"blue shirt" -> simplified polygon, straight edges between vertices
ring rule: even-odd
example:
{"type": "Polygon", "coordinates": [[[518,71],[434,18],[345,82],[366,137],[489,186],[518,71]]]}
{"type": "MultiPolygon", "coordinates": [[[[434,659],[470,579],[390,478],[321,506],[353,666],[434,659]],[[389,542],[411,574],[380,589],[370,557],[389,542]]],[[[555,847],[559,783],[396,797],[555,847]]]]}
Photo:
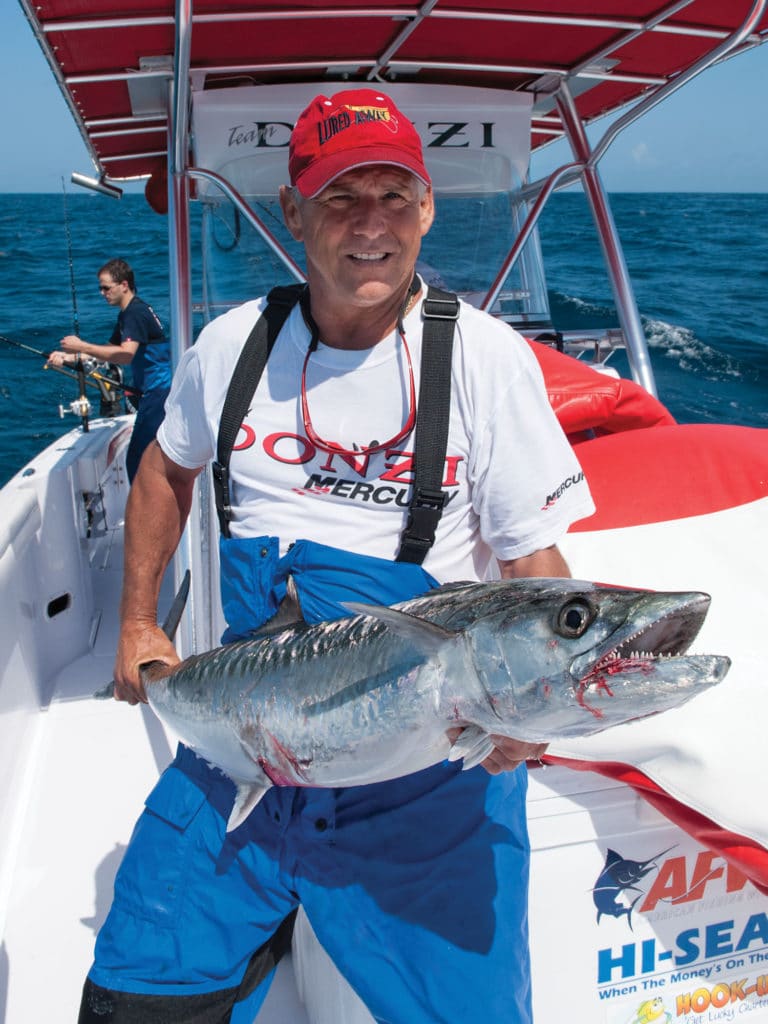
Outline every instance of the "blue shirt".
{"type": "Polygon", "coordinates": [[[164,333],[162,325],[151,307],[135,295],[128,305],[119,312],[116,326],[110,339],[110,344],[119,345],[128,340],[138,343],[139,347],[131,363],[132,379],[133,386],[144,392],[159,389],[169,389],[171,383],[170,344],[164,333]]]}

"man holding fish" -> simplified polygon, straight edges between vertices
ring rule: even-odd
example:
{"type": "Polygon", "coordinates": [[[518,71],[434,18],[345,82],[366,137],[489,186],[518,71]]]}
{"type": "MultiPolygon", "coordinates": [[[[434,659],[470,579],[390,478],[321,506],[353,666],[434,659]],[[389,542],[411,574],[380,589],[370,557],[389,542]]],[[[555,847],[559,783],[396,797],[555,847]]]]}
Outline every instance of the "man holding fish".
{"type": "MultiPolygon", "coordinates": [[[[418,136],[407,117],[383,94],[366,88],[314,99],[300,116],[291,136],[288,185],[279,194],[286,225],[305,250],[308,287],[286,313],[230,452],[217,447],[223,406],[246,340],[267,306],[265,298],[243,305],[212,322],[180,362],[159,434],[142,461],[128,501],[121,637],[115,671],[115,697],[133,703],[147,699],[139,668],[149,661],[179,662],[173,645],[157,626],[158,589],[187,519],[195,478],[211,460],[218,464],[223,604],[230,640],[247,636],[277,612],[283,595],[294,590],[308,622],[342,616],[349,601],[393,605],[451,581],[570,575],[556,544],[572,522],[591,514],[594,506],[577,462],[550,408],[537,365],[525,341],[506,325],[461,302],[453,329],[448,430],[435,539],[418,536],[398,562],[404,528],[422,515],[402,497],[413,483],[415,438],[421,413],[426,290],[413,269],[434,215],[433,195],[418,136]]],[[[234,830],[225,832],[236,796],[233,781],[183,746],[150,796],[116,880],[115,902],[100,934],[84,994],[79,1022],[253,1021],[289,937],[293,911],[302,903],[322,944],[378,1021],[390,1024],[531,1024],[526,905],[529,852],[525,821],[526,759],[541,756],[546,746],[493,735],[493,745],[478,768],[447,761],[392,781],[335,789],[284,785],[278,757],[263,768],[274,784],[234,830]]]]}

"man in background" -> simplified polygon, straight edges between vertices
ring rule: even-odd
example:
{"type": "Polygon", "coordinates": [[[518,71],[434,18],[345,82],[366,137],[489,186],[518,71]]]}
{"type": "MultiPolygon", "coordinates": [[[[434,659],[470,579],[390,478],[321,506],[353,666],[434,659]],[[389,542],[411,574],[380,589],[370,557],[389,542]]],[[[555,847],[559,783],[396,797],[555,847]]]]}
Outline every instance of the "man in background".
{"type": "Polygon", "coordinates": [[[126,465],[129,481],[133,480],[145,448],[155,436],[164,416],[164,407],[171,385],[170,345],[159,320],[151,307],[137,295],[134,274],[128,263],[121,259],[111,259],[98,270],[99,289],[109,305],[119,307],[117,323],[107,344],[92,344],[75,335],[68,335],[60,340],[60,350],[51,352],[48,361],[56,366],[75,363],[78,356],[88,356],[120,366],[131,365],[132,383],[136,393],[130,397],[137,410],[136,419],[126,457],[126,465]]]}

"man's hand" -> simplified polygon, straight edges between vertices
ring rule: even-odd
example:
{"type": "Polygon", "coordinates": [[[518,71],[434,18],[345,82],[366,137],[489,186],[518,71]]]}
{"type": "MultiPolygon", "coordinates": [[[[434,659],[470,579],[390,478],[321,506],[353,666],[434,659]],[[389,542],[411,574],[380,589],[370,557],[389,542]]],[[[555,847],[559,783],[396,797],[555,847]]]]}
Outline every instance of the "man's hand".
{"type": "Polygon", "coordinates": [[[84,347],[85,343],[77,335],[69,335],[62,338],[59,344],[62,350],[67,353],[77,353],[85,351],[84,347]]]}
{"type": "Polygon", "coordinates": [[[51,351],[47,357],[47,363],[59,367],[65,365],[73,365],[75,360],[73,356],[61,351],[51,351]]]}
{"type": "Polygon", "coordinates": [[[53,366],[72,365],[76,362],[77,355],[86,352],[87,343],[75,335],[69,335],[62,338],[59,343],[62,351],[54,351],[50,352],[47,358],[47,362],[53,366]]]}
{"type": "Polygon", "coordinates": [[[132,622],[123,625],[120,636],[114,670],[114,698],[134,705],[140,702],[147,703],[147,696],[140,675],[141,666],[154,661],[160,661],[171,667],[181,661],[173,644],[157,624],[141,622],[132,622]]]}
{"type": "Polygon", "coordinates": [[[491,739],[495,745],[489,757],[481,763],[487,772],[494,775],[507,771],[513,770],[526,760],[539,760],[547,750],[548,744],[544,743],[531,743],[496,735],[491,735],[491,739]]]}

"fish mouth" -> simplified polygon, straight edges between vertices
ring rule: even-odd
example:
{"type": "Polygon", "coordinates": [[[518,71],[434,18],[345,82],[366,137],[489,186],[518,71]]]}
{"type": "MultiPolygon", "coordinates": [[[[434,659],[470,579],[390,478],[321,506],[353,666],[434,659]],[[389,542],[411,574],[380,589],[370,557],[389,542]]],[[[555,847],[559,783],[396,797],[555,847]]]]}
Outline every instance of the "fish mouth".
{"type": "Polygon", "coordinates": [[[710,655],[687,655],[687,651],[701,629],[711,602],[710,596],[704,593],[661,594],[658,604],[650,593],[644,600],[647,606],[640,617],[639,629],[637,616],[629,616],[633,627],[620,627],[607,638],[606,643],[576,659],[572,665],[572,674],[582,694],[591,688],[608,685],[610,680],[621,675],[671,675],[674,667],[683,657],[692,666],[699,664],[701,668],[722,678],[730,664],[729,659],[710,655]]]}
{"type": "Polygon", "coordinates": [[[678,656],[685,654],[702,627],[712,599],[706,594],[680,595],[680,604],[676,607],[665,611],[661,616],[619,639],[616,634],[611,638],[612,646],[600,656],[593,666],[593,671],[609,667],[616,662],[641,662],[678,656]]]}

